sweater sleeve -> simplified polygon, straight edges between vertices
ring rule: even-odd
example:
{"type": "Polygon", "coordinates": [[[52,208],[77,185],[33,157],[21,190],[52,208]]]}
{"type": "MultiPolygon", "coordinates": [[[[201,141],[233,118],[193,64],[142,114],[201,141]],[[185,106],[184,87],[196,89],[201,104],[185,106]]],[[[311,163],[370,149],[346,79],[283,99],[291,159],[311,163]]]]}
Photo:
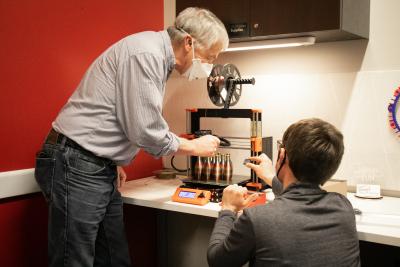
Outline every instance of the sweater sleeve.
{"type": "Polygon", "coordinates": [[[233,267],[236,266],[241,266],[251,259],[255,250],[255,238],[253,226],[248,213],[246,209],[245,209],[242,215],[236,220],[236,214],[230,211],[221,211],[213,230],[210,240],[207,255],[208,262],[210,267],[227,266],[233,267]]]}

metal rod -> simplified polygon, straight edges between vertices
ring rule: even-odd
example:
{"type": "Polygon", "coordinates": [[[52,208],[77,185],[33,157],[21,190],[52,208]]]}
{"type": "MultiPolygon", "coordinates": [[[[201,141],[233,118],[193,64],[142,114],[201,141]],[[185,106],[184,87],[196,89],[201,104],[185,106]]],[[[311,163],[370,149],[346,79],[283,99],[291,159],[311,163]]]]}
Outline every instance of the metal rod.
{"type": "MultiPolygon", "coordinates": [[[[191,133],[191,112],[188,110],[186,110],[186,134],[191,133]]],[[[191,175],[191,158],[190,156],[186,156],[187,174],[188,177],[192,176],[191,175]]]]}
{"type": "Polygon", "coordinates": [[[232,143],[236,143],[245,144],[249,144],[249,141],[250,139],[246,140],[228,140],[232,143]]]}
{"type": "Polygon", "coordinates": [[[227,139],[243,139],[248,140],[251,138],[249,137],[241,137],[227,136],[221,136],[227,139]]]}
{"type": "MultiPolygon", "coordinates": [[[[257,136],[257,114],[258,113],[254,112],[252,114],[252,127],[251,125],[252,132],[251,137],[254,138],[257,136]]],[[[255,180],[256,175],[254,171],[252,169],[251,172],[251,178],[252,182],[256,182],[256,178],[255,180]]],[[[251,156],[253,157],[257,155],[253,149],[251,149],[251,156]]]]}
{"type": "MultiPolygon", "coordinates": [[[[251,150],[250,146],[249,148],[243,147],[228,147],[230,148],[229,149],[244,150],[251,150]]],[[[229,148],[227,147],[220,147],[218,148],[224,149],[229,148]]]]}

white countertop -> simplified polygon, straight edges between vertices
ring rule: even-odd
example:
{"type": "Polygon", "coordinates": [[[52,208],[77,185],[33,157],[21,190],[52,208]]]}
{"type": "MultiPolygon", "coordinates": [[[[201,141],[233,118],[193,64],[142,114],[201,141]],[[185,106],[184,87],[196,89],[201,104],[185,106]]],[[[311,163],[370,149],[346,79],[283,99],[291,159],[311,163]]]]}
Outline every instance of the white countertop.
{"type": "MultiPolygon", "coordinates": [[[[400,198],[386,197],[374,200],[356,198],[353,193],[349,193],[348,197],[354,207],[362,211],[362,215],[356,215],[357,228],[358,234],[360,240],[396,246],[400,246],[400,198]]],[[[124,203],[129,204],[185,213],[218,218],[218,213],[220,209],[220,205],[216,203],[212,203],[202,206],[181,203],[170,201],[175,189],[183,183],[178,179],[163,180],[151,177],[126,182],[121,191],[124,203]]]]}
{"type": "Polygon", "coordinates": [[[166,210],[198,215],[218,218],[218,213],[220,209],[220,205],[217,203],[209,203],[203,206],[194,205],[175,202],[171,200],[172,195],[174,194],[178,186],[183,185],[180,179],[157,179],[153,177],[145,178],[126,182],[124,186],[120,189],[124,203],[166,210]]]}
{"type": "Polygon", "coordinates": [[[356,215],[356,222],[358,235],[360,240],[396,246],[400,247],[400,198],[390,197],[385,196],[381,199],[364,199],[358,198],[352,193],[348,193],[347,197],[354,207],[362,211],[362,215],[356,215]]]}

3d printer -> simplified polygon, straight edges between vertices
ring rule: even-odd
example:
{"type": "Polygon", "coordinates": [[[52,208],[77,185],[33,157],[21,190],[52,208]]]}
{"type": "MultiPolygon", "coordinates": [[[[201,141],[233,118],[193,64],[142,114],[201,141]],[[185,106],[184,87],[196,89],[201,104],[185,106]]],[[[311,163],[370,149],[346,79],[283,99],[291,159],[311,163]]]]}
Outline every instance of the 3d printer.
{"type": "MultiPolygon", "coordinates": [[[[229,109],[239,101],[242,91],[242,84],[254,84],[256,79],[242,79],[238,70],[233,64],[227,64],[225,65],[215,65],[207,81],[207,86],[208,94],[211,100],[215,105],[224,108],[214,109],[202,109],[198,108],[186,110],[186,132],[185,137],[190,138],[195,138],[207,134],[212,134],[212,130],[202,130],[200,124],[201,118],[219,118],[224,119],[228,118],[232,119],[236,118],[249,119],[250,129],[249,137],[224,137],[218,136],[221,140],[221,146],[225,149],[239,149],[250,150],[250,156],[257,156],[264,152],[272,159],[272,137],[262,137],[262,111],[255,109],[229,109]],[[246,140],[248,141],[247,145],[243,145],[246,140]],[[242,145],[234,145],[239,143],[242,145]]],[[[187,178],[183,180],[183,185],[177,190],[172,199],[175,201],[201,205],[206,204],[209,200],[213,202],[221,202],[223,189],[230,184],[237,184],[246,187],[253,192],[259,192],[267,186],[259,180],[254,171],[249,170],[250,176],[234,175],[234,167],[230,158],[229,154],[217,154],[212,157],[203,157],[187,156],[187,178]]],[[[260,200],[265,202],[265,194],[263,199],[260,200]]]]}

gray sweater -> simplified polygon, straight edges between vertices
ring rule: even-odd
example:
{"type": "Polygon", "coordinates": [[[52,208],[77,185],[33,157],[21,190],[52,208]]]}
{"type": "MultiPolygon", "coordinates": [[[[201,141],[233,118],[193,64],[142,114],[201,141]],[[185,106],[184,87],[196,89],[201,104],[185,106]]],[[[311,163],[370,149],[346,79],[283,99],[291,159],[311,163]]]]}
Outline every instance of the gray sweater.
{"type": "Polygon", "coordinates": [[[211,267],[222,266],[232,267],[241,266],[249,261],[251,266],[321,266],[325,267],[332,266],[360,266],[359,246],[355,222],[355,217],[351,203],[342,195],[335,193],[328,193],[315,185],[300,183],[292,184],[282,192],[282,184],[274,177],[273,188],[276,197],[274,201],[265,205],[245,209],[243,213],[238,219],[232,211],[221,211],[214,227],[208,250],[208,262],[211,267]]]}

